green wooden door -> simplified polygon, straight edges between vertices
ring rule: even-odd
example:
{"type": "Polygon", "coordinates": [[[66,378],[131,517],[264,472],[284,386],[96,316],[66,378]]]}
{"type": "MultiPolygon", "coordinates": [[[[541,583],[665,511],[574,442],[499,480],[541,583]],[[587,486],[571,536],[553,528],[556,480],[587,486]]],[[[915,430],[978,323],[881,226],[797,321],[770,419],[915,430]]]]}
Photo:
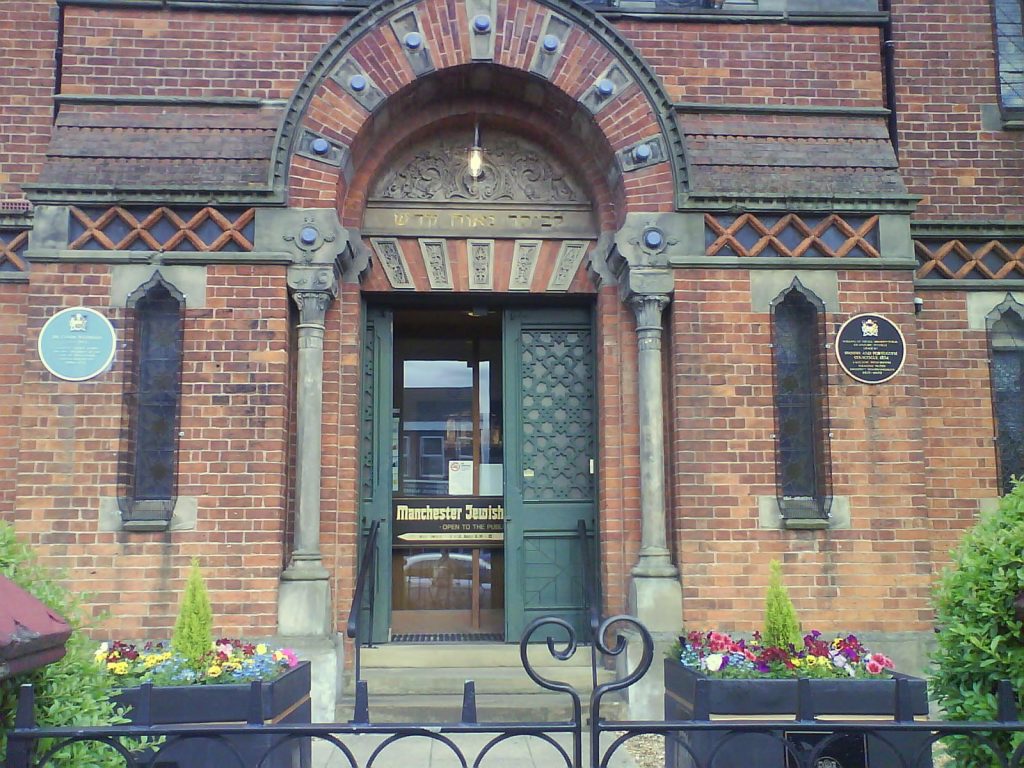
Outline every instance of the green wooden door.
{"type": "Polygon", "coordinates": [[[583,553],[577,539],[577,523],[584,520],[589,534],[587,545],[594,551],[596,485],[594,471],[596,460],[595,421],[596,417],[594,339],[590,315],[586,310],[567,309],[546,311],[508,310],[504,317],[504,415],[506,490],[506,641],[516,642],[526,624],[540,616],[556,615],[575,625],[579,639],[588,637],[583,573],[583,553]]]}
{"type": "Polygon", "coordinates": [[[381,524],[377,540],[375,568],[362,605],[361,627],[367,627],[368,635],[361,631],[363,641],[387,642],[390,623],[391,601],[391,513],[395,430],[390,416],[393,406],[393,346],[392,313],[388,309],[367,307],[363,340],[360,409],[360,531],[359,562],[371,555],[366,550],[367,535],[374,520],[379,520],[381,524]]]}

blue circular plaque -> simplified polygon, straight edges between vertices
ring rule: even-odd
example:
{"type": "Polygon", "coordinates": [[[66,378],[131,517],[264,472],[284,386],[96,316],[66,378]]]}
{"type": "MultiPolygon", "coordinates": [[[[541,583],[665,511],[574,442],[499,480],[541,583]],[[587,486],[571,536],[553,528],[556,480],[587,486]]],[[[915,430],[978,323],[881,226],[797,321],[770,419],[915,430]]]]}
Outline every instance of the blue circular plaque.
{"type": "Polygon", "coordinates": [[[95,377],[107,370],[113,361],[116,347],[116,335],[113,327],[107,318],[96,310],[84,307],[75,307],[62,310],[51,317],[44,326],[38,339],[38,350],[41,361],[48,371],[58,378],[70,381],[82,381],[95,377]]]}

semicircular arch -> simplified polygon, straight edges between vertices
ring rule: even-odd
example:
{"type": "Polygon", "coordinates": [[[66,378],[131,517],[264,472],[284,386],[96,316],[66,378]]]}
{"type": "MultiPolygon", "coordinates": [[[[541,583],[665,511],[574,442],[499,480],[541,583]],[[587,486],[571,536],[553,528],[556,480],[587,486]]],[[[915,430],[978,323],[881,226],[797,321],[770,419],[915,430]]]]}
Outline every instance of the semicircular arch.
{"type": "Polygon", "coordinates": [[[314,190],[298,196],[298,204],[310,205],[343,191],[354,171],[352,149],[375,114],[399,92],[426,75],[470,64],[492,64],[527,74],[538,94],[554,88],[579,106],[614,154],[626,200],[637,200],[648,210],[672,210],[686,189],[687,172],[683,144],[670,101],[653,71],[607,21],[586,7],[567,0],[526,0],[514,5],[491,3],[495,17],[490,25],[491,51],[482,57],[468,8],[480,6],[480,0],[466,0],[454,4],[433,0],[379,0],[356,17],[320,53],[292,95],[276,139],[272,163],[273,185],[282,195],[312,178],[314,190]]]}

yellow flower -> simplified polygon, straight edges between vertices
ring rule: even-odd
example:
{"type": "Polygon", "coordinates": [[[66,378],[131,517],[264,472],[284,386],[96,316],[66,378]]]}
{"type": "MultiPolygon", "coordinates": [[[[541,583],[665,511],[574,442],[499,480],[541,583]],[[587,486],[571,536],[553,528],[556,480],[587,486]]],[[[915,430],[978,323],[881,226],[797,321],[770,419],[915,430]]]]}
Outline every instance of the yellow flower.
{"type": "Polygon", "coordinates": [[[793,666],[799,668],[801,665],[802,660],[799,658],[793,658],[791,662],[793,666]]]}
{"type": "Polygon", "coordinates": [[[108,663],[107,667],[109,671],[116,675],[124,675],[128,673],[129,665],[126,661],[108,663]]]}
{"type": "Polygon", "coordinates": [[[222,668],[217,665],[212,665],[207,671],[207,676],[215,678],[215,677],[219,677],[222,672],[222,668]]]}
{"type": "Polygon", "coordinates": [[[267,653],[268,649],[266,644],[261,643],[256,646],[256,654],[263,654],[267,653]]]}

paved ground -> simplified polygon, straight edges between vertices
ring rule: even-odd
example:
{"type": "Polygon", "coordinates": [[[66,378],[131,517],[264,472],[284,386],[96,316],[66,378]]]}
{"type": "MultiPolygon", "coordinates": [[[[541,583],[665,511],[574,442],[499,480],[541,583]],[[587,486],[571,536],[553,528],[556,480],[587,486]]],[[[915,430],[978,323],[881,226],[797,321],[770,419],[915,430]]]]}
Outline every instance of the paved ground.
{"type": "MultiPolygon", "coordinates": [[[[362,768],[461,768],[462,764],[448,745],[427,737],[408,737],[388,745],[375,759],[371,767],[367,762],[374,750],[384,739],[379,736],[345,737],[343,743],[351,749],[356,765],[362,768]]],[[[555,746],[539,739],[519,736],[502,742],[489,751],[480,764],[480,768],[566,768],[571,765],[555,746]]],[[[313,768],[350,768],[350,762],[331,745],[324,745],[314,749],[313,768]]],[[[467,766],[473,766],[475,759],[490,738],[477,734],[450,736],[464,754],[467,766]]],[[[619,748],[609,762],[609,768],[643,768],[625,748],[619,748]]],[[[554,738],[565,750],[571,761],[571,738],[565,734],[556,734],[554,738]]],[[[584,735],[584,765],[588,759],[588,746],[584,735]]]]}

